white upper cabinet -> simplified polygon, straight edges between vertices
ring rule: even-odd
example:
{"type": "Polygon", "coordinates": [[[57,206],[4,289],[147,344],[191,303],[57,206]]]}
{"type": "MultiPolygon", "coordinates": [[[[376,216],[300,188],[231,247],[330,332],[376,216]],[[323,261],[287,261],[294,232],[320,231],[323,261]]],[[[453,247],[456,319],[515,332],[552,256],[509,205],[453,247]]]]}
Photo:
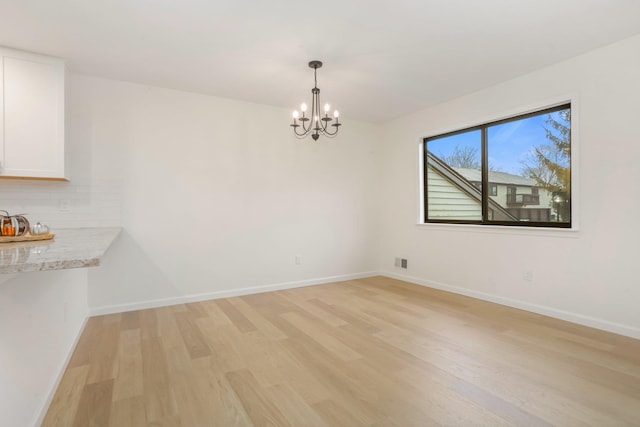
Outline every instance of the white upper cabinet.
{"type": "Polygon", "coordinates": [[[65,179],[64,81],[65,75],[64,62],[60,59],[28,53],[0,47],[1,68],[0,99],[0,144],[2,148],[0,155],[0,177],[65,179]]]}

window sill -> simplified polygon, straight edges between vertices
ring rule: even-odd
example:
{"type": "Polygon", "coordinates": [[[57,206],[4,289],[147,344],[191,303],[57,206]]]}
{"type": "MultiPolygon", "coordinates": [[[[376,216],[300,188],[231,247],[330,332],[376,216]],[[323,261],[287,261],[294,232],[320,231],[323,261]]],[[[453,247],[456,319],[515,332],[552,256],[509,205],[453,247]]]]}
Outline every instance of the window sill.
{"type": "Polygon", "coordinates": [[[566,238],[580,238],[579,229],[575,226],[572,228],[557,228],[535,227],[504,226],[492,225],[460,224],[424,223],[417,223],[415,227],[421,230],[438,231],[447,231],[483,234],[496,234],[516,236],[566,238]]]}

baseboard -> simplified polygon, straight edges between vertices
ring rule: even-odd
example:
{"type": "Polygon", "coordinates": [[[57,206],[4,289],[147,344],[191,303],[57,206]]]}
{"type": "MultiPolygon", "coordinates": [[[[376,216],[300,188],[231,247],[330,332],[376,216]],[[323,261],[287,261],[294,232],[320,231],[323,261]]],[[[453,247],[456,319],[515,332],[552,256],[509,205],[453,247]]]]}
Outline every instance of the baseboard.
{"type": "Polygon", "coordinates": [[[544,306],[482,292],[462,288],[389,271],[379,271],[380,275],[427,287],[437,289],[471,297],[490,302],[535,313],[597,329],[618,334],[637,339],[640,339],[640,328],[629,326],[592,317],[544,306]]]}
{"type": "Polygon", "coordinates": [[[50,389],[47,398],[44,403],[38,417],[32,427],[40,427],[43,422],[49,407],[59,386],[73,355],[74,351],[85,328],[90,315],[87,315],[81,325],[67,353],[67,355],[60,368],[57,376],[53,385],[50,389]]]}
{"type": "Polygon", "coordinates": [[[130,303],[105,306],[90,308],[89,316],[93,316],[126,312],[130,311],[162,307],[179,304],[246,295],[317,285],[376,276],[379,272],[364,272],[352,274],[342,275],[298,281],[287,282],[275,284],[234,289],[195,294],[130,303]]]}

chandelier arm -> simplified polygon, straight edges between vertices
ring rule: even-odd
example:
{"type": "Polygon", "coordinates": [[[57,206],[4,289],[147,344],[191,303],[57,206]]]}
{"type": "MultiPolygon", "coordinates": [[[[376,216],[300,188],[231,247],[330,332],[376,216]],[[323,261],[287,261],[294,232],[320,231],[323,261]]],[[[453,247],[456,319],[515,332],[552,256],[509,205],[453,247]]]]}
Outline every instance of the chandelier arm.
{"type": "Polygon", "coordinates": [[[293,127],[294,133],[297,136],[305,136],[308,134],[308,130],[305,125],[305,121],[301,120],[300,119],[300,124],[297,124],[296,119],[294,119],[294,123],[291,126],[293,127]],[[302,132],[297,131],[298,127],[302,127],[302,132]]]}
{"type": "Polygon", "coordinates": [[[294,127],[294,132],[296,136],[303,137],[307,135],[308,133],[308,131],[306,130],[304,130],[304,126],[302,126],[304,132],[300,133],[296,130],[298,129],[294,127]]]}
{"type": "Polygon", "coordinates": [[[324,130],[324,134],[328,136],[336,135],[338,133],[338,129],[336,126],[336,130],[335,130],[332,132],[326,129],[324,130]]]}
{"type": "Polygon", "coordinates": [[[306,124],[305,126],[306,121],[302,121],[302,125],[303,135],[306,135],[309,131],[309,130],[306,126],[306,124]]]}
{"type": "Polygon", "coordinates": [[[324,134],[328,136],[335,136],[338,132],[338,126],[335,126],[335,130],[332,132],[326,129],[325,128],[324,134]]]}
{"type": "MultiPolygon", "coordinates": [[[[311,118],[305,121],[302,121],[302,128],[304,131],[303,135],[308,135],[311,131],[313,127],[313,111],[312,110],[311,113],[311,118]],[[304,124],[308,122],[309,123],[308,127],[306,124],[304,124]]],[[[313,110],[313,104],[312,106],[312,109],[313,110]]]]}

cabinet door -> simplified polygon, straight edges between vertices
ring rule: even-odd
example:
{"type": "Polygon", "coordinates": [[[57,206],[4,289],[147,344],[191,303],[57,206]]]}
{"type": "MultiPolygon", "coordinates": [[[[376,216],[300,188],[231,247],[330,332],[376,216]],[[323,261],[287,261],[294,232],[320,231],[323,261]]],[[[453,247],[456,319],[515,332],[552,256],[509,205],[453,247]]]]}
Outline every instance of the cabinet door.
{"type": "Polygon", "coordinates": [[[0,176],[46,178],[64,178],[64,66],[61,60],[36,55],[16,53],[4,53],[2,57],[2,72],[4,103],[4,142],[2,163],[0,169],[0,176]]]}

